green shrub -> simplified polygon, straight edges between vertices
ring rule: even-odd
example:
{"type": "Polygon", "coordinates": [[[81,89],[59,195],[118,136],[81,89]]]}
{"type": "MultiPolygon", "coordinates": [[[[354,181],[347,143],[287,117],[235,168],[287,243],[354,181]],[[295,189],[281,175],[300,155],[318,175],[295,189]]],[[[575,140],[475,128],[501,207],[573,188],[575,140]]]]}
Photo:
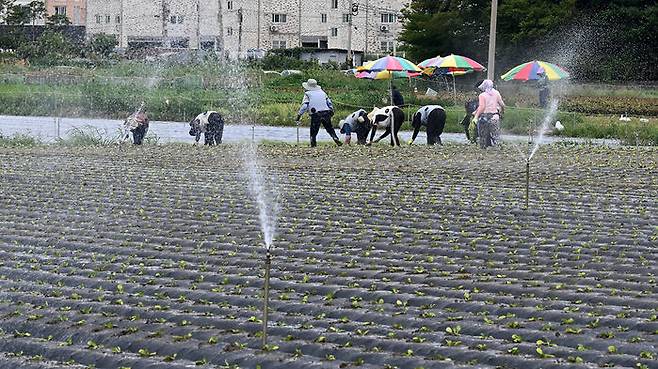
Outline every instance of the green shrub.
{"type": "Polygon", "coordinates": [[[65,138],[58,140],[58,143],[63,146],[72,147],[99,146],[108,146],[116,142],[119,136],[119,132],[112,138],[107,131],[88,125],[81,127],[72,129],[65,138]]]}
{"type": "Polygon", "coordinates": [[[10,136],[4,136],[0,131],[0,147],[33,147],[38,146],[44,144],[40,139],[26,134],[22,134],[18,133],[10,136]]]}

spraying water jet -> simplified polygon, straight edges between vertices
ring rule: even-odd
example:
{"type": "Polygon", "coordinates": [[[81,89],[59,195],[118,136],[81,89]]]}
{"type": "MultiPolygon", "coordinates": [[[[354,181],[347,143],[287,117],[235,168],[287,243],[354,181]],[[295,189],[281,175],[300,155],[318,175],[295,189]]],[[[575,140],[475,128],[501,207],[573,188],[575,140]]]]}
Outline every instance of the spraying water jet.
{"type": "Polygon", "coordinates": [[[271,188],[266,188],[265,183],[272,183],[271,179],[266,181],[265,176],[266,174],[263,166],[258,158],[256,147],[254,142],[245,144],[243,155],[245,162],[244,164],[249,178],[249,193],[254,199],[258,208],[259,218],[264,241],[265,254],[264,267],[263,301],[262,336],[262,344],[265,348],[267,344],[267,332],[269,316],[269,297],[272,255],[272,250],[278,212],[278,203],[275,191],[271,188]]]}

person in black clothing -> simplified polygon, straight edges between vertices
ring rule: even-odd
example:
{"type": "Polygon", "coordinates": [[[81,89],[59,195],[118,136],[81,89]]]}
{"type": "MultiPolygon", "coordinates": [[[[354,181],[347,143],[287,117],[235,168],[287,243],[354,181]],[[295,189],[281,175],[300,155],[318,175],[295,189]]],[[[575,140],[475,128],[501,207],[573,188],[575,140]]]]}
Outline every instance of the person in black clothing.
{"type": "MultiPolygon", "coordinates": [[[[466,113],[461,123],[464,128],[465,133],[467,140],[471,140],[469,130],[469,126],[473,117],[474,112],[478,109],[478,98],[476,97],[465,102],[465,109],[466,113]]],[[[475,130],[475,135],[477,135],[477,130],[475,130]]],[[[472,138],[475,139],[476,137],[472,138]]]]}
{"type": "Polygon", "coordinates": [[[217,145],[222,143],[224,125],[224,121],[221,115],[215,111],[207,111],[200,114],[190,122],[190,135],[195,137],[195,146],[199,142],[201,134],[203,133],[205,138],[205,145],[217,145]]]}
{"type": "Polygon", "coordinates": [[[404,99],[402,95],[395,85],[392,85],[391,90],[392,97],[392,101],[393,105],[400,107],[404,106],[404,99]]]}

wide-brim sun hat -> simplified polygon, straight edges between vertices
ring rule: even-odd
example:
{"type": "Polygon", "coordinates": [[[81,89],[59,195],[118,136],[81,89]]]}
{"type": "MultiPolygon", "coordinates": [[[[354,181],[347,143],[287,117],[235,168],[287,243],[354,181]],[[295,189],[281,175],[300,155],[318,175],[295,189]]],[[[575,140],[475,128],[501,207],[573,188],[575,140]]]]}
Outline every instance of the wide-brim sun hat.
{"type": "Polygon", "coordinates": [[[308,81],[302,83],[302,87],[307,91],[308,91],[318,90],[322,88],[318,85],[316,80],[314,79],[308,79],[308,81]]]}

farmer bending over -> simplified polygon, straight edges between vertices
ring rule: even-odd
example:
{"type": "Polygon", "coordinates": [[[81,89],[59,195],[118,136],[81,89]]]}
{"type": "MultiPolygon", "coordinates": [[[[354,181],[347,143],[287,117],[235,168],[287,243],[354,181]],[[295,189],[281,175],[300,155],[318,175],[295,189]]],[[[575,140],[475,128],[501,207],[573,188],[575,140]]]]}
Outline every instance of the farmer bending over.
{"type": "Polygon", "coordinates": [[[367,136],[370,131],[371,127],[367,112],[363,109],[360,110],[356,111],[349,115],[339,123],[340,133],[345,135],[345,144],[349,145],[351,141],[351,133],[355,132],[357,136],[357,145],[365,145],[367,140],[367,136]]]}
{"type": "MultiPolygon", "coordinates": [[[[145,112],[145,104],[143,101],[137,111],[124,120],[124,129],[131,132],[133,136],[133,141],[135,145],[141,145],[148,131],[149,125],[149,120],[148,116],[145,112]]],[[[127,133],[124,137],[124,140],[127,139],[127,133]]]]}
{"type": "Polygon", "coordinates": [[[205,145],[217,145],[222,143],[224,125],[224,121],[221,115],[215,111],[207,111],[200,114],[190,122],[190,135],[195,136],[195,141],[194,145],[198,144],[202,132],[204,135],[205,145]]]}
{"type": "Polygon", "coordinates": [[[317,83],[316,79],[310,79],[302,84],[305,91],[303,101],[299,110],[296,120],[298,124],[303,114],[307,112],[310,116],[311,120],[310,133],[310,143],[311,147],[317,146],[316,137],[319,131],[320,125],[322,125],[338,146],[342,145],[331,123],[331,118],[333,115],[333,105],[330,99],[317,83]]]}
{"type": "Polygon", "coordinates": [[[446,113],[444,107],[437,105],[428,105],[420,108],[414,115],[412,121],[412,126],[414,129],[412,137],[408,144],[412,144],[416,138],[422,126],[426,127],[427,135],[427,144],[432,145],[437,144],[442,145],[441,137],[440,136],[444,130],[446,119],[446,113]]]}

